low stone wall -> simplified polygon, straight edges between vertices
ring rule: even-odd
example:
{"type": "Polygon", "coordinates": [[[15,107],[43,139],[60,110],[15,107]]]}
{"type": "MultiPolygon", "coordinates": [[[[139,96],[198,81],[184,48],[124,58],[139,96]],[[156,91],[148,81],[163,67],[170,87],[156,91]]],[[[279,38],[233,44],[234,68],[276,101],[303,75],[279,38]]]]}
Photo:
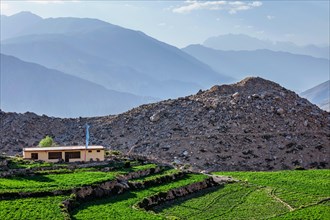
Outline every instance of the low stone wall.
{"type": "MultiPolygon", "coordinates": [[[[130,190],[138,189],[142,189],[154,185],[158,185],[164,183],[170,182],[176,179],[183,178],[186,174],[182,172],[171,174],[171,175],[164,176],[143,182],[129,182],[123,179],[105,183],[99,185],[94,187],[83,187],[70,196],[70,198],[62,202],[61,206],[63,214],[66,219],[70,219],[70,212],[81,203],[85,201],[89,201],[93,199],[106,197],[114,195],[118,195],[130,190]]],[[[139,178],[138,176],[133,178],[139,178]]],[[[142,177],[144,176],[139,176],[142,177]]]]}
{"type": "Polygon", "coordinates": [[[162,192],[158,193],[157,194],[147,198],[145,198],[140,202],[136,204],[136,207],[141,208],[146,210],[150,210],[153,207],[162,203],[181,197],[188,195],[201,190],[204,189],[215,186],[219,184],[211,177],[209,177],[203,181],[195,183],[185,186],[178,188],[173,189],[166,192],[162,192]]]}
{"type": "Polygon", "coordinates": [[[142,177],[161,172],[163,169],[160,167],[155,167],[157,168],[152,168],[129,173],[128,174],[117,177],[117,179],[113,181],[109,181],[94,185],[87,186],[76,189],[72,192],[76,195],[76,201],[81,201],[104,197],[112,195],[115,195],[120,194],[129,189],[130,189],[130,187],[127,181],[131,179],[138,178],[142,177]]]}
{"type": "Polygon", "coordinates": [[[184,177],[186,173],[182,172],[177,172],[179,173],[170,174],[172,175],[161,176],[157,178],[150,180],[142,182],[138,182],[130,181],[128,183],[128,187],[129,185],[130,189],[140,189],[152,186],[159,185],[163,183],[167,183],[177,179],[182,178],[184,177]]]}
{"type": "MultiPolygon", "coordinates": [[[[83,188],[78,192],[76,194],[72,194],[70,198],[62,202],[61,206],[63,214],[66,220],[71,220],[70,213],[74,208],[78,206],[83,202],[95,198],[107,197],[107,196],[120,194],[130,190],[138,189],[142,189],[150,186],[157,185],[165,183],[170,182],[176,179],[183,178],[186,173],[182,172],[172,174],[143,182],[121,182],[117,181],[94,188],[83,188]]],[[[153,196],[144,199],[140,202],[135,205],[135,207],[142,209],[148,210],[155,206],[167,201],[173,200],[177,198],[182,197],[207,188],[219,185],[219,183],[212,178],[214,177],[210,177],[202,181],[178,188],[170,190],[166,192],[161,192],[153,196]]]]}

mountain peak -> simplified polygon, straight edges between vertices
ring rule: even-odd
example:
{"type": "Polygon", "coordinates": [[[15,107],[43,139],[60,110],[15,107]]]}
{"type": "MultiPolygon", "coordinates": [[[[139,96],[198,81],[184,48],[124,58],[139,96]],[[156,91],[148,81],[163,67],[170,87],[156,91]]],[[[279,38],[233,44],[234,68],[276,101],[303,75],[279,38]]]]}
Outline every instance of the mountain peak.
{"type": "MultiPolygon", "coordinates": [[[[278,94],[281,93],[281,94],[289,92],[289,91],[278,84],[272,81],[264,79],[260,77],[248,77],[234,84],[226,85],[216,85],[212,87],[204,93],[203,94],[203,95],[212,96],[217,95],[215,96],[220,96],[224,95],[233,94],[237,92],[244,96],[249,96],[255,94],[259,94],[259,95],[267,93],[274,93],[278,94]]],[[[290,93],[294,94],[293,92],[290,93]]]]}
{"type": "Polygon", "coordinates": [[[264,79],[265,78],[257,77],[247,77],[237,83],[235,84],[238,86],[259,86],[259,85],[263,86],[267,85],[278,86],[280,85],[272,81],[264,79]]]}
{"type": "Polygon", "coordinates": [[[29,11],[22,11],[20,12],[12,15],[9,17],[17,17],[21,18],[26,17],[33,18],[42,19],[41,17],[29,11]]]}

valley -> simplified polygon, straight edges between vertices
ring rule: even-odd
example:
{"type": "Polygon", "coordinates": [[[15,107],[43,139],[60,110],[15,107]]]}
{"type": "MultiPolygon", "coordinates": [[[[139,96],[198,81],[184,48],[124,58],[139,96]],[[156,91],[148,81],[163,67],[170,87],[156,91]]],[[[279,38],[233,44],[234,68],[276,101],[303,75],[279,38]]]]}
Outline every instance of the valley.
{"type": "Polygon", "coordinates": [[[330,3],[326,1],[74,1],[55,0],[21,1],[1,0],[0,45],[0,220],[88,220],[92,219],[145,220],[163,219],[178,220],[214,220],[297,219],[330,220],[330,106],[329,15],[330,3]]]}

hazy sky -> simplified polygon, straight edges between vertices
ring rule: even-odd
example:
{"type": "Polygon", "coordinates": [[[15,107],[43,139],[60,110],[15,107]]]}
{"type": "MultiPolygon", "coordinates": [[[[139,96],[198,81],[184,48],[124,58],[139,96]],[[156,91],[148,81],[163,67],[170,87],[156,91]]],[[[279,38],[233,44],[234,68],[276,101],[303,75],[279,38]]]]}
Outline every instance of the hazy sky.
{"type": "Polygon", "coordinates": [[[329,6],[329,0],[319,1],[201,1],[118,1],[51,0],[23,1],[1,0],[1,14],[10,15],[22,11],[30,11],[42,17],[85,17],[96,18],[131,29],[142,31],[151,36],[165,42],[181,48],[194,43],[201,43],[209,37],[230,33],[240,33],[264,39],[283,41],[291,41],[298,44],[329,44],[329,6]]]}

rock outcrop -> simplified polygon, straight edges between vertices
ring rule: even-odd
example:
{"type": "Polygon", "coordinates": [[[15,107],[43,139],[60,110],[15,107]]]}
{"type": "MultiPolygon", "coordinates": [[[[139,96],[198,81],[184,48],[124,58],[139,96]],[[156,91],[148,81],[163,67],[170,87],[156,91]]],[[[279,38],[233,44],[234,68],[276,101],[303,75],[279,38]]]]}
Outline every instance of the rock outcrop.
{"type": "Polygon", "coordinates": [[[23,147],[35,146],[44,135],[51,135],[60,145],[69,145],[84,144],[84,125],[87,121],[91,126],[91,144],[97,144],[126,153],[138,154],[155,159],[165,163],[189,164],[198,169],[207,170],[268,170],[291,169],[295,167],[312,168],[330,168],[329,156],[330,150],[330,114],[326,112],[290,91],[273,82],[258,78],[247,78],[235,84],[229,85],[215,86],[208,90],[199,92],[195,95],[141,106],[119,115],[94,118],[61,119],[44,116],[38,116],[32,113],[21,114],[0,112],[1,116],[1,151],[13,154],[21,152],[23,147]]]}

